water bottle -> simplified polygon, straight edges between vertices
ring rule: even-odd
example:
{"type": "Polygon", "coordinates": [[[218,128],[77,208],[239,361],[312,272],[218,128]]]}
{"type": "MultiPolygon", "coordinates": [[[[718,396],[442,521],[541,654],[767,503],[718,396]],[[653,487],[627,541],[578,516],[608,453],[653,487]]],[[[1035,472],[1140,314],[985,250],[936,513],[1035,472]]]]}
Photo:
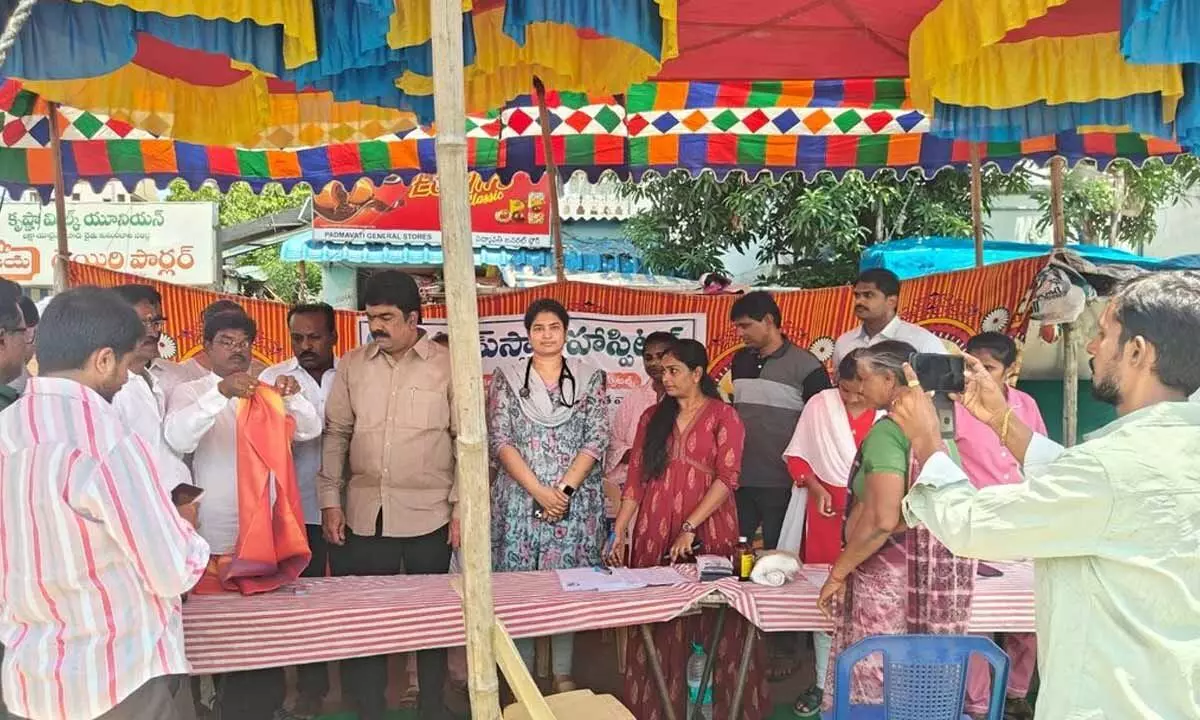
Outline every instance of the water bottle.
{"type": "MultiPolygon", "coordinates": [[[[689,701],[688,720],[696,717],[692,713],[692,709],[696,706],[702,679],[707,659],[703,645],[693,643],[692,648],[692,653],[687,662],[686,673],[689,701]]],[[[713,680],[710,676],[710,680],[699,708],[699,716],[705,720],[713,720],[713,680]]]]}

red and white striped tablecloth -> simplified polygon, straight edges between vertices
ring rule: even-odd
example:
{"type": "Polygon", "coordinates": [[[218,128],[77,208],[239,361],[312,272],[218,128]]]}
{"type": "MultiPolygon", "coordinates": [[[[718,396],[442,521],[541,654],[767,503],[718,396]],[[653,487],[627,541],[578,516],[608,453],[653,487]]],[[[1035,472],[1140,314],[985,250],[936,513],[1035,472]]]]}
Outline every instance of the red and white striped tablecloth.
{"type": "MultiPolygon", "coordinates": [[[[733,608],[765,632],[830,631],[831,625],[821,614],[816,605],[819,589],[828,574],[828,566],[805,566],[800,576],[793,582],[778,588],[726,580],[718,583],[718,588],[733,608]]],[[[1021,563],[989,563],[1004,573],[1000,578],[977,578],[972,609],[971,632],[1035,632],[1032,564],[1021,563]]]]}
{"type": "MultiPolygon", "coordinates": [[[[233,594],[192,596],[183,608],[187,654],[195,674],[208,674],[464,645],[465,639],[460,596],[449,575],[302,579],[291,589],[250,597],[233,594]]],[[[563,592],[554,572],[500,573],[492,575],[495,613],[513,637],[532,637],[672,620],[689,609],[713,587],[696,583],[614,592],[563,592]]]]}

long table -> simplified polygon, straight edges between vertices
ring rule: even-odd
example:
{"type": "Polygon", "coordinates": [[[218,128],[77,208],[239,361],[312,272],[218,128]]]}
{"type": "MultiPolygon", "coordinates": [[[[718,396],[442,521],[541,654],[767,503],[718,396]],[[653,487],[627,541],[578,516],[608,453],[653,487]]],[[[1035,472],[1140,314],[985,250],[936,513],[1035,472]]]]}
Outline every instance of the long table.
{"type": "MultiPolygon", "coordinates": [[[[232,594],[192,596],[184,606],[184,626],[188,656],[195,674],[212,674],[464,645],[465,641],[459,576],[392,576],[303,579],[279,592],[249,597],[232,594]]],[[[816,598],[826,570],[821,566],[807,566],[797,580],[777,589],[728,579],[712,583],[686,582],[679,585],[614,592],[563,592],[554,572],[493,574],[495,615],[515,638],[668,622],[705,604],[727,604],[764,632],[829,630],[829,625],[816,609],[816,598]]],[[[976,588],[972,632],[1033,632],[1032,569],[1025,565],[996,565],[1006,573],[1001,578],[979,579],[976,588]]]]}

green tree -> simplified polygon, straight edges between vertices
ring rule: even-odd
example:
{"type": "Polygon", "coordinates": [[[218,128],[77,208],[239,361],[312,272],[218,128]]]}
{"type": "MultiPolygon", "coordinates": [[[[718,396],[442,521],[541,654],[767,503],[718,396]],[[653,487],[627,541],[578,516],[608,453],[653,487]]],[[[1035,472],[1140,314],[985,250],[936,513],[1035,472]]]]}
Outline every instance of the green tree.
{"type": "MultiPolygon", "coordinates": [[[[721,183],[709,172],[694,178],[682,171],[622,186],[622,193],[648,202],[649,208],[626,223],[626,233],[642,253],[651,270],[695,277],[705,272],[724,270],[721,257],[728,249],[742,252],[757,246],[756,259],[777,269],[764,282],[803,287],[818,287],[847,283],[853,278],[864,248],[896,237],[938,235],[962,236],[971,234],[969,177],[966,173],[946,170],[927,180],[913,173],[901,178],[889,170],[869,179],[860,173],[849,173],[839,180],[830,173],[819,173],[812,181],[794,173],[777,180],[765,175],[753,179],[734,173],[721,183]]],[[[1008,177],[991,167],[984,171],[983,196],[985,213],[996,194],[1028,191],[1028,174],[1020,168],[1008,177]]]]}
{"type": "MultiPolygon", "coordinates": [[[[1178,156],[1170,165],[1159,158],[1147,159],[1141,167],[1126,159],[1116,159],[1102,172],[1092,163],[1084,163],[1071,170],[1064,179],[1063,207],[1066,241],[1089,245],[1124,246],[1137,249],[1152,242],[1157,232],[1156,212],[1190,200],[1190,192],[1200,181],[1200,161],[1192,154],[1178,156]]],[[[1038,224],[1039,230],[1044,231],[1052,225],[1049,188],[1040,188],[1033,193],[1042,214],[1038,224]]]]}
{"type": "MultiPolygon", "coordinates": [[[[312,194],[311,187],[306,184],[297,185],[289,192],[285,192],[281,185],[275,184],[268,185],[257,195],[246,182],[234,183],[224,194],[213,184],[207,183],[195,190],[191,189],[183,179],[177,179],[169,183],[167,201],[207,201],[218,203],[219,227],[226,228],[267,216],[285,209],[302,205],[312,194]]],[[[281,301],[292,303],[299,301],[300,287],[297,265],[281,261],[278,247],[266,247],[239,256],[235,261],[236,267],[257,266],[266,274],[266,286],[269,292],[281,301]]],[[[321,284],[320,269],[310,264],[305,267],[307,297],[314,297],[319,294],[321,284]]]]}

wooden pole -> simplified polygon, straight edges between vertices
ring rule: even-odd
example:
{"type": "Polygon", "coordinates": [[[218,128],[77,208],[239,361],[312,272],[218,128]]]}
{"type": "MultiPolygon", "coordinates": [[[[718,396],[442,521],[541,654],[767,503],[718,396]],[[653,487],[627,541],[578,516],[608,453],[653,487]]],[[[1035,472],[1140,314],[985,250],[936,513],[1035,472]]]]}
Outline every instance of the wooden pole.
{"type": "Polygon", "coordinates": [[[297,296],[297,304],[304,304],[307,300],[307,266],[306,261],[302,260],[297,264],[298,279],[297,296]]]}
{"type": "Polygon", "coordinates": [[[430,0],[431,38],[434,72],[434,103],[436,123],[436,156],[440,190],[439,202],[444,256],[444,272],[454,405],[457,423],[456,468],[462,541],[460,552],[463,577],[469,696],[474,720],[497,720],[501,717],[493,636],[494,618],[491,575],[489,485],[482,363],[479,351],[479,333],[474,258],[469,216],[465,94],[461,3],[448,0],[430,0]]]}
{"type": "Polygon", "coordinates": [[[551,140],[551,130],[546,100],[546,88],[541,79],[534,75],[533,83],[537,100],[546,171],[550,186],[549,191],[550,228],[552,237],[556,279],[560,283],[566,279],[564,266],[558,189],[559,185],[558,173],[551,140]]]}
{"type": "MultiPolygon", "coordinates": [[[[1075,323],[1066,323],[1063,327],[1062,338],[1063,350],[1063,442],[1065,446],[1070,447],[1076,444],[1078,421],[1078,380],[1079,364],[1075,323]]],[[[1065,232],[1064,197],[1065,160],[1061,157],[1055,157],[1051,160],[1050,193],[1054,247],[1056,251],[1064,249],[1066,237],[1065,232]]]]}
{"type": "Polygon", "coordinates": [[[975,248],[975,267],[984,267],[984,235],[982,215],[982,179],[980,149],[978,143],[970,143],[970,169],[971,213],[972,225],[975,248]]]}
{"type": "Polygon", "coordinates": [[[69,244],[66,221],[66,192],[63,172],[62,149],[59,125],[58,103],[48,103],[51,149],[54,177],[54,196],[56,220],[57,246],[53,268],[53,292],[57,294],[67,291],[68,281],[69,244]]]}

